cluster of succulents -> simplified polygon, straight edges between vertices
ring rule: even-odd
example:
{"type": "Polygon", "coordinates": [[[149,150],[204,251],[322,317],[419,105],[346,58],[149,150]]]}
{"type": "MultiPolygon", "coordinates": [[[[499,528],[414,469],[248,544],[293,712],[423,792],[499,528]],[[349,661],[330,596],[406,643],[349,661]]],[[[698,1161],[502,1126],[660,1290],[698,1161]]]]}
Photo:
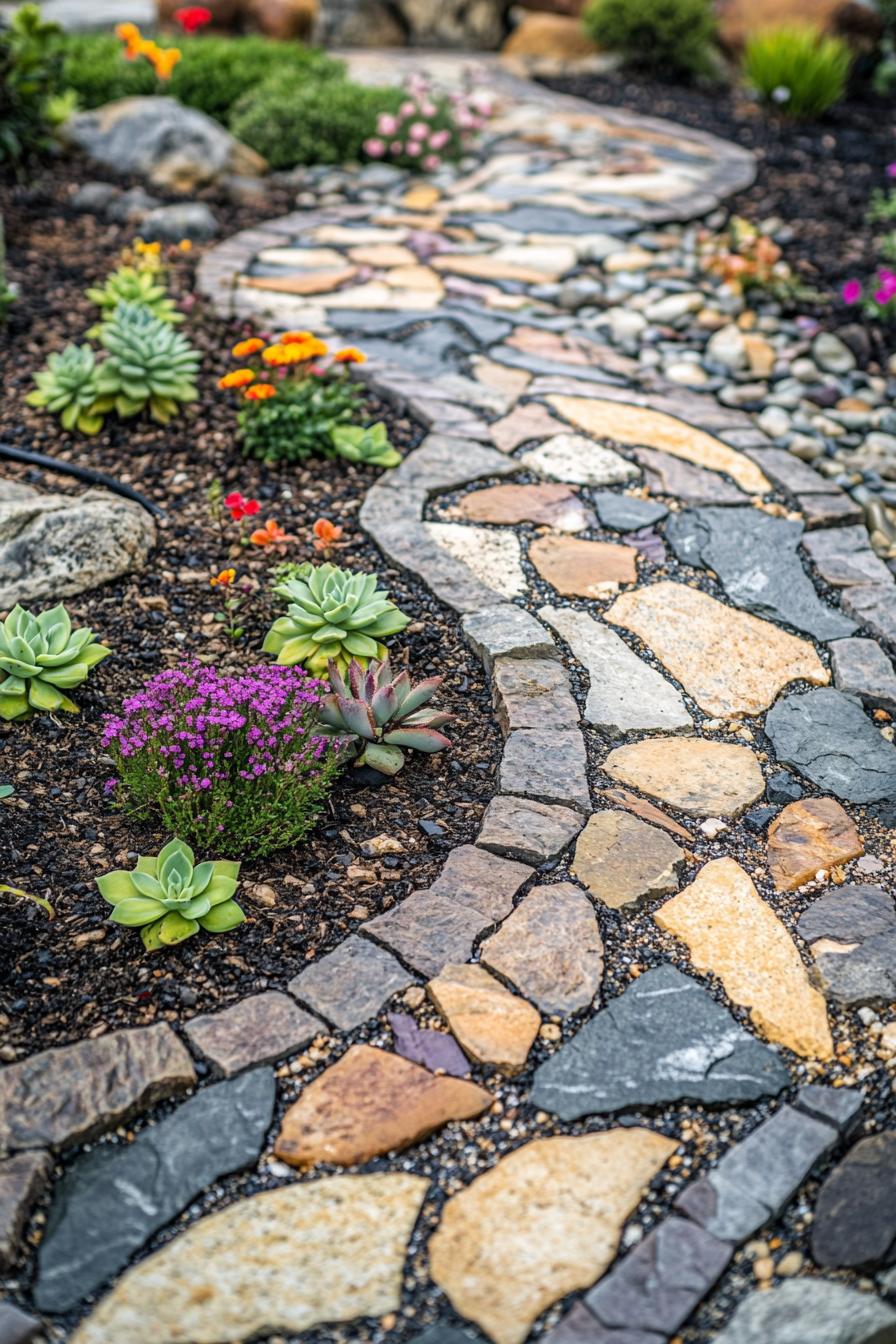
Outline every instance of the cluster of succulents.
{"type": "Polygon", "coordinates": [[[100,338],[109,355],[99,367],[98,381],[100,410],[114,409],[123,418],[132,416],[147,408],[158,423],[167,424],[183,404],[196,400],[198,395],[195,384],[200,356],[185,337],[142,305],[120,303],[109,321],[102,324],[100,338]]]}
{"type": "Polygon", "coordinates": [[[395,467],[400,463],[401,457],[391,445],[384,422],[379,422],[369,427],[349,425],[340,425],[331,430],[331,440],[336,454],[348,461],[366,466],[377,466],[385,468],[395,467]]]}
{"type": "Polygon", "coordinates": [[[371,659],[365,670],[356,659],[349,663],[346,677],[342,676],[334,661],[329,664],[330,695],[325,698],[320,714],[321,731],[340,739],[361,765],[367,765],[389,776],[399,773],[405,762],[403,748],[432,754],[451,746],[450,740],[438,730],[452,719],[452,715],[426,708],[444,680],[439,676],[428,678],[414,685],[405,668],[395,677],[389,659],[371,659]]]}
{"type": "Polygon", "coordinates": [[[99,397],[96,357],[91,347],[69,344],[62,352],[49,354],[46,368],[33,375],[37,388],[24,398],[29,405],[42,408],[60,417],[61,423],[66,430],[76,429],[87,435],[98,433],[103,426],[103,416],[96,410],[99,397]]]}
{"type": "Polygon", "coordinates": [[[211,933],[228,932],[244,921],[246,915],[233,897],[238,885],[240,863],[228,861],[196,863],[193,851],[181,840],[173,839],[155,856],[140,856],[134,871],[117,870],[98,878],[96,884],[103,898],[113,907],[109,920],[122,926],[139,927],[145,948],[153,951],[182,942],[202,928],[211,933]]]}
{"type": "Polygon", "coordinates": [[[317,676],[325,675],[331,660],[341,672],[346,672],[353,658],[364,667],[369,659],[386,657],[384,639],[400,632],[409,624],[409,618],[389,599],[387,591],[378,587],[378,576],[351,572],[328,563],[318,566],[306,562],[294,568],[293,577],[275,585],[274,592],[289,603],[287,614],[274,622],[264,642],[263,651],[275,655],[279,664],[289,666],[300,664],[317,676]]]}
{"type": "MultiPolygon", "coordinates": [[[[127,265],[121,265],[107,277],[102,287],[87,288],[86,296],[101,309],[102,320],[111,318],[120,303],[137,304],[149,310],[153,316],[171,325],[183,322],[184,316],[176,307],[174,302],[168,295],[158,270],[127,265]]],[[[92,337],[99,335],[100,329],[97,325],[87,333],[92,337]]]]}
{"type": "Polygon", "coordinates": [[[74,630],[64,605],[59,605],[35,617],[18,604],[0,625],[0,675],[6,674],[0,682],[0,718],[8,721],[22,717],[31,710],[78,712],[78,707],[63,693],[80,685],[86,678],[90,670],[112,651],[97,642],[89,628],[74,630]]]}

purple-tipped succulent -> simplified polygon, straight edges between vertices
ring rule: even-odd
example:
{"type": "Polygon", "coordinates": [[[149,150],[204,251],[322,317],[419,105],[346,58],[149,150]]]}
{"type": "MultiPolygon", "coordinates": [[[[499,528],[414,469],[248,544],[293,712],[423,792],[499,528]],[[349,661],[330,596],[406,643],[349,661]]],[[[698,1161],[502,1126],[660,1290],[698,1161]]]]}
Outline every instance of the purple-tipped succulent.
{"type": "Polygon", "coordinates": [[[333,659],[328,664],[331,693],[325,697],[319,716],[320,732],[341,740],[357,757],[359,764],[365,764],[387,775],[396,775],[404,764],[404,748],[435,754],[452,744],[438,729],[451,720],[452,715],[424,708],[436,693],[444,678],[436,676],[413,685],[406,669],[394,676],[388,659],[370,659],[365,669],[353,658],[344,679],[333,659]]]}

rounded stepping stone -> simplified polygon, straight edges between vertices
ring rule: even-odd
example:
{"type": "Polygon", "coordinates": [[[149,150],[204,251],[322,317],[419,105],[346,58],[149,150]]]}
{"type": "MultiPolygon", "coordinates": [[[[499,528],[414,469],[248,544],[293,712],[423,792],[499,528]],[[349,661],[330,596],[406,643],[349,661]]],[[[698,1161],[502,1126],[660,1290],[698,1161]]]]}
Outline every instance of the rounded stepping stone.
{"type": "Polygon", "coordinates": [[[864,852],[864,844],[852,820],[840,804],[829,798],[808,798],[794,802],[785,807],[771,823],[768,833],[768,860],[770,872],[777,891],[795,890],[824,870],[858,857],[864,852]]]}
{"type": "Polygon", "coordinates": [[[592,497],[600,521],[603,526],[619,532],[630,532],[649,527],[665,518],[668,514],[668,508],[659,502],[625,494],[601,493],[592,497]]]}
{"type": "Polygon", "coordinates": [[[588,541],[562,537],[546,536],[535,540],[529,548],[529,558],[542,578],[564,596],[595,597],[610,596],[616,593],[621,584],[633,583],[637,580],[636,552],[632,547],[611,543],[588,541]]]}
{"type": "Polygon", "coordinates": [[[763,794],[764,782],[757,758],[748,747],[690,737],[675,738],[652,738],[617,748],[609,754],[604,764],[606,773],[625,784],[695,816],[736,816],[763,794]]]}
{"type": "Polygon", "coordinates": [[[684,851],[663,831],[624,811],[604,810],[592,814],[578,839],[571,868],[573,873],[600,902],[611,909],[631,912],[650,898],[678,891],[680,873],[686,858],[684,851]]]}
{"type": "Polygon", "coordinates": [[[896,1339],[896,1311],[871,1293],[858,1291],[814,1276],[789,1281],[771,1289],[754,1291],[739,1303],[730,1322],[716,1338],[715,1344],[810,1344],[889,1344],[896,1339]]]}
{"type": "Polygon", "coordinates": [[[468,1056],[477,1062],[496,1066],[500,1071],[510,1075],[516,1074],[524,1067],[531,1047],[541,1026],[541,1017],[527,1000],[513,994],[479,964],[447,965],[427,986],[429,997],[446,1020],[452,1032],[468,1056]]]}
{"type": "Polygon", "coordinates": [[[563,1016],[590,1006],[599,992],[603,971],[603,945],[591,902],[578,888],[568,882],[535,888],[527,894],[497,932],[481,944],[480,953],[482,964],[512,983],[545,1014],[563,1016]]]}

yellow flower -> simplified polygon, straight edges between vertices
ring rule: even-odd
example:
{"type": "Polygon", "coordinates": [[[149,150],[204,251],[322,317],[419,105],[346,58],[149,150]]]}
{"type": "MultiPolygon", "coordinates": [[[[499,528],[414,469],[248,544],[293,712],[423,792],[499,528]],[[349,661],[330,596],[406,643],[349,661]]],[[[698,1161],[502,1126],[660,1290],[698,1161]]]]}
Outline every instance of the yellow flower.
{"type": "Polygon", "coordinates": [[[181,59],[181,51],[176,48],[163,49],[156,47],[152,53],[146,53],[153,65],[158,78],[164,81],[170,79],[174,67],[181,59]]]}
{"type": "Polygon", "coordinates": [[[240,359],[246,358],[258,352],[264,348],[264,342],[258,338],[248,338],[239,342],[232,347],[231,353],[235,358],[240,359]]]}
{"type": "Polygon", "coordinates": [[[151,256],[155,256],[160,253],[161,245],[159,241],[146,242],[141,238],[135,238],[134,247],[135,251],[140,255],[151,256]]]}
{"type": "Polygon", "coordinates": [[[279,341],[284,344],[291,343],[301,343],[315,339],[313,333],[306,331],[289,331],[280,336],[279,341]]]}
{"type": "Polygon", "coordinates": [[[334,353],[333,357],[333,361],[337,363],[362,363],[366,361],[366,355],[358,349],[354,347],[348,347],[334,353]]]}
{"type": "Polygon", "coordinates": [[[218,385],[219,389],[225,390],[233,388],[243,387],[253,382],[255,374],[250,368],[241,368],[228,373],[218,380],[218,385]]]}
{"type": "Polygon", "coordinates": [[[245,399],[252,401],[259,401],[268,399],[276,395],[276,390],[272,385],[264,383],[258,383],[251,386],[247,387],[243,395],[245,399]]]}
{"type": "Polygon", "coordinates": [[[134,23],[128,22],[123,22],[116,25],[115,30],[116,36],[123,41],[130,43],[134,43],[140,40],[141,35],[138,27],[134,23]]]}
{"type": "Polygon", "coordinates": [[[276,366],[282,365],[285,361],[285,347],[279,343],[275,343],[263,349],[262,358],[266,364],[276,366]]]}

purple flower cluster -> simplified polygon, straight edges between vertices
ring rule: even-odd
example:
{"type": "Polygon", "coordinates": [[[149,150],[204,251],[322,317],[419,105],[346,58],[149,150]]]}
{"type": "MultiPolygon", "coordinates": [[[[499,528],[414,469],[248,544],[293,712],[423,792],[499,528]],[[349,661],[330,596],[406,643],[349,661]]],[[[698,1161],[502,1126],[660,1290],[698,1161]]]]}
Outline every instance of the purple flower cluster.
{"type": "Polygon", "coordinates": [[[317,713],[327,688],[299,668],[265,664],[231,675],[194,661],[151,677],[140,692],[124,700],[120,714],[106,717],[102,742],[118,764],[121,786],[114,791],[139,807],[156,807],[180,837],[207,840],[226,833],[258,854],[292,842],[307,831],[337,769],[332,741],[317,734],[317,713]]]}

